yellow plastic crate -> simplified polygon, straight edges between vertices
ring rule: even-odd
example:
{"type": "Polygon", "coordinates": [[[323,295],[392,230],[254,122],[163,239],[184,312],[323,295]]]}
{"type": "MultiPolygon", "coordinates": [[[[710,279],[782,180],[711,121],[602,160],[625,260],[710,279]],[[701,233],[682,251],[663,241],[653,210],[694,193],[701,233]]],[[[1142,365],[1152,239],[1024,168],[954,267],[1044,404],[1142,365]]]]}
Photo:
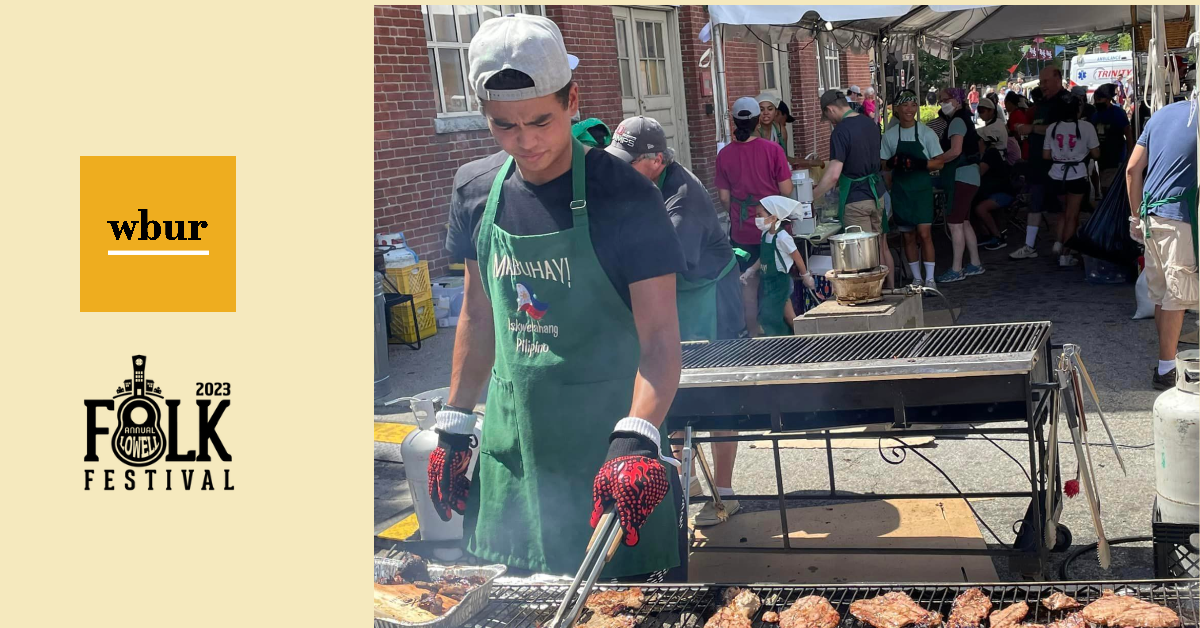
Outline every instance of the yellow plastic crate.
{"type": "Polygon", "coordinates": [[[423,299],[415,300],[411,305],[406,302],[392,306],[389,343],[396,344],[412,344],[417,342],[417,330],[422,340],[431,337],[437,333],[434,302],[431,297],[423,299]],[[414,327],[413,314],[413,307],[415,307],[417,323],[414,327]]]}
{"type": "MultiPolygon", "coordinates": [[[[427,262],[422,261],[415,264],[399,268],[386,268],[386,274],[391,283],[397,288],[399,293],[413,295],[418,302],[432,297],[431,282],[427,262]]],[[[394,292],[391,285],[385,282],[385,292],[394,292]]]]}

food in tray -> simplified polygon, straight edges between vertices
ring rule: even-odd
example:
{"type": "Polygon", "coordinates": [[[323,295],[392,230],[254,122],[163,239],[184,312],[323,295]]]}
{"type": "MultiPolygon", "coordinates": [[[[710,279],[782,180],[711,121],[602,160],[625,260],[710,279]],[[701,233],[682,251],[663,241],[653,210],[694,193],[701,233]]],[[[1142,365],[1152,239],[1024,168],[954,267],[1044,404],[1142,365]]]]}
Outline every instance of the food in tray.
{"type": "Polygon", "coordinates": [[[1051,611],[1070,610],[1082,606],[1077,600],[1061,592],[1056,591],[1041,601],[1045,608],[1051,611]]]}
{"type": "Polygon", "coordinates": [[[640,587],[634,587],[623,591],[602,591],[591,594],[585,602],[585,608],[596,614],[610,616],[615,616],[627,610],[636,610],[641,608],[645,601],[645,596],[640,587]]]}
{"type": "Polygon", "coordinates": [[[598,613],[594,613],[588,621],[584,623],[575,623],[576,628],[634,628],[638,623],[638,619],[630,615],[623,615],[611,616],[598,613]]]}
{"type": "Polygon", "coordinates": [[[1145,601],[1133,596],[1116,595],[1112,590],[1104,590],[1101,597],[1084,607],[1081,613],[1082,617],[1086,622],[1101,626],[1127,628],[1174,628],[1180,625],[1179,617],[1174,611],[1160,605],[1145,601]]]}
{"type": "Polygon", "coordinates": [[[942,617],[940,613],[924,609],[903,592],[890,592],[870,599],[856,600],[850,604],[850,613],[856,618],[876,628],[903,628],[908,625],[917,628],[933,628],[942,625],[942,617]]]}
{"type": "Polygon", "coordinates": [[[725,590],[723,594],[723,605],[705,624],[705,628],[752,628],[751,619],[757,612],[761,606],[761,599],[750,590],[732,587],[725,590]]]}
{"type": "Polygon", "coordinates": [[[780,628],[836,628],[840,621],[840,616],[826,598],[814,595],[800,598],[779,615],[780,628]]]}
{"type": "Polygon", "coordinates": [[[954,602],[947,623],[949,628],[978,628],[983,619],[987,616],[992,607],[989,597],[977,588],[970,588],[958,596],[954,602]]]}
{"type": "MultiPolygon", "coordinates": [[[[420,588],[460,601],[472,589],[486,583],[486,578],[479,576],[470,576],[466,577],[453,575],[446,575],[432,582],[414,581],[410,583],[420,588]]],[[[392,582],[398,584],[407,583],[398,576],[392,582]]]]}
{"type": "Polygon", "coordinates": [[[428,565],[424,558],[408,552],[401,552],[399,555],[391,558],[399,563],[396,574],[395,584],[409,583],[419,581],[428,581],[430,578],[428,572],[428,565]]]}
{"type": "Polygon", "coordinates": [[[376,614],[392,618],[404,623],[418,623],[431,621],[436,619],[458,603],[457,601],[431,592],[411,584],[374,584],[374,607],[376,614]]]}
{"type": "Polygon", "coordinates": [[[991,613],[989,617],[990,628],[1015,628],[1026,616],[1029,610],[1029,606],[1027,602],[1023,601],[1018,601],[1003,609],[991,613]]]}

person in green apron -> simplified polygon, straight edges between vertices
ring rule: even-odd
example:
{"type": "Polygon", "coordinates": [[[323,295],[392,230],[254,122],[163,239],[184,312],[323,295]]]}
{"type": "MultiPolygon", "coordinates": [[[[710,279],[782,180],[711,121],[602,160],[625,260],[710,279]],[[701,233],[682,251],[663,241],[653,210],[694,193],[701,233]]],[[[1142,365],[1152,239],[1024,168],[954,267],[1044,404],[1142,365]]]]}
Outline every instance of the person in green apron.
{"type": "Polygon", "coordinates": [[[676,276],[676,297],[681,341],[729,339],[743,336],[746,330],[737,273],[732,272],[737,266],[737,258],[720,225],[710,196],[694,174],[675,161],[673,151],[667,147],[665,131],[655,119],[637,115],[622,121],[607,152],[631,164],[634,169],[656,183],[683,249],[688,269],[676,276]]]}
{"type": "MultiPolygon", "coordinates": [[[[674,160],[674,152],[666,146],[666,133],[655,119],[638,116],[622,121],[607,152],[631,164],[632,168],[656,184],[663,198],[667,212],[684,253],[687,269],[676,276],[676,299],[681,341],[708,341],[745,337],[747,333],[741,289],[734,250],[720,223],[710,195],[696,176],[674,160]]],[[[712,443],[716,488],[723,496],[732,495],[732,478],[737,451],[737,442],[712,443]]],[[[708,501],[695,517],[696,526],[716,525],[721,522],[712,503],[708,501]]],[[[702,495],[699,478],[693,469],[689,496],[702,495]]],[[[724,504],[728,515],[734,515],[741,508],[737,500],[725,499],[724,504]]],[[[715,436],[733,436],[734,432],[716,431],[715,436]]]]}
{"type": "Polygon", "coordinates": [[[435,417],[440,441],[429,462],[429,497],[442,519],[463,515],[464,549],[481,561],[503,563],[515,572],[575,573],[582,560],[594,526],[606,508],[616,510],[625,542],[605,568],[604,578],[679,580],[687,577],[681,489],[672,459],[662,457],[660,432],[680,377],[680,347],[674,297],[675,274],[683,269],[682,254],[656,188],[624,163],[601,150],[589,150],[571,136],[571,118],[578,109],[579,89],[572,81],[561,33],[552,21],[538,16],[518,15],[493,18],[482,24],[469,47],[469,79],[493,136],[504,152],[463,165],[456,174],[446,247],[466,260],[464,303],[456,332],[449,402],[435,417]],[[473,407],[487,383],[487,406],[473,475],[466,474],[475,447],[473,407]]]}
{"type": "Polygon", "coordinates": [[[1150,300],[1155,303],[1155,318],[1159,342],[1157,368],[1153,371],[1152,386],[1161,391],[1175,386],[1175,360],[1186,309],[1195,308],[1200,296],[1197,261],[1199,257],[1197,231],[1197,126],[1200,122],[1189,101],[1181,101],[1162,108],[1150,118],[1130,155],[1126,169],[1127,194],[1131,209],[1131,236],[1145,244],[1145,275],[1150,300]]]}
{"type": "Polygon", "coordinates": [[[786,117],[780,114],[778,107],[780,101],[779,97],[769,92],[763,92],[757,98],[760,109],[759,124],[755,131],[757,137],[779,144],[786,154],[787,146],[786,117]]]}
{"type": "Polygon", "coordinates": [[[903,90],[896,97],[893,106],[898,122],[883,133],[880,156],[885,166],[884,178],[888,181],[897,229],[901,232],[914,284],[935,287],[935,253],[931,230],[934,213],[933,202],[933,183],[929,172],[940,169],[942,151],[937,135],[917,120],[919,107],[916,94],[911,90],[903,90]],[[922,261],[925,272],[922,280],[922,261]]]}
{"type": "Polygon", "coordinates": [[[758,305],[759,309],[758,320],[764,336],[783,336],[792,334],[791,322],[796,316],[790,297],[793,290],[793,282],[789,272],[794,264],[799,270],[803,284],[810,291],[815,290],[815,282],[792,236],[783,229],[785,222],[800,216],[800,203],[793,199],[777,196],[763,198],[758,210],[756,225],[763,233],[760,249],[760,265],[762,276],[759,283],[758,305]]]}
{"type": "Polygon", "coordinates": [[[852,111],[844,94],[836,90],[827,90],[820,98],[823,118],[834,126],[830,136],[830,161],[813,192],[814,199],[821,198],[836,186],[838,190],[838,216],[843,228],[853,225],[859,226],[863,232],[879,233],[880,263],[890,270],[884,284],[889,288],[894,287],[894,265],[887,242],[888,222],[884,214],[882,198],[884,191],[879,157],[881,141],[880,129],[871,119],[852,111]]]}

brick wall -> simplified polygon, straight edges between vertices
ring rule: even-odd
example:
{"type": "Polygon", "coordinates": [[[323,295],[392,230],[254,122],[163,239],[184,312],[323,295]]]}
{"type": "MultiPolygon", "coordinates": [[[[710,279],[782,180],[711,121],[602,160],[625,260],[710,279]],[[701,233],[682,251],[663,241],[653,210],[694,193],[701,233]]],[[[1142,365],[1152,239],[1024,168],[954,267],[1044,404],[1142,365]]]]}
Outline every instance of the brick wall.
{"type": "Polygon", "coordinates": [[[714,169],[716,150],[716,119],[712,110],[713,96],[702,96],[698,66],[701,57],[712,45],[699,41],[699,33],[709,19],[706,6],[700,5],[684,5],[679,8],[680,37],[685,97],[685,106],[688,123],[687,132],[691,158],[691,170],[715,197],[714,179],[715,173],[714,169]]]}
{"type": "Polygon", "coordinates": [[[863,91],[871,85],[870,60],[869,53],[856,54],[846,50],[841,53],[840,61],[842,86],[848,90],[851,85],[858,85],[863,91]]]}
{"type": "Polygon", "coordinates": [[[795,102],[793,116],[797,119],[793,126],[793,139],[797,157],[804,157],[815,151],[822,158],[828,158],[829,124],[821,120],[818,66],[816,42],[810,37],[803,35],[799,35],[788,45],[792,98],[795,102]]]}
{"type": "Polygon", "coordinates": [[[758,42],[726,41],[724,55],[726,77],[727,93],[730,109],[737,98],[748,96],[752,98],[757,97],[760,92],[758,60],[758,42]]]}
{"type": "MultiPolygon", "coordinates": [[[[439,134],[435,132],[436,89],[428,58],[420,5],[375,6],[374,11],[375,125],[374,142],[375,164],[375,234],[403,231],[409,244],[430,266],[431,275],[441,275],[450,261],[444,249],[445,231],[454,174],[461,165],[496,152],[499,148],[487,130],[439,134]]],[[[582,60],[575,77],[580,86],[582,112],[585,117],[599,117],[613,128],[622,119],[616,60],[615,31],[610,7],[576,7],[548,6],[547,13],[561,28],[568,49],[582,60]]]]}

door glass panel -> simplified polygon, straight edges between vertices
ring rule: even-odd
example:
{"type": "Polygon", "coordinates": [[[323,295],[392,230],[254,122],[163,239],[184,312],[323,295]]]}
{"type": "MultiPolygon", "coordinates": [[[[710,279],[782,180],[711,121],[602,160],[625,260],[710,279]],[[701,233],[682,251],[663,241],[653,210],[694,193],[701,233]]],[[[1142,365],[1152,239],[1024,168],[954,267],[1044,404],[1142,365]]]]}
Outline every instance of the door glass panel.
{"type": "Polygon", "coordinates": [[[627,24],[626,20],[617,18],[615,22],[621,93],[623,98],[633,98],[631,71],[631,63],[629,57],[627,24]]]}
{"type": "Polygon", "coordinates": [[[430,23],[433,28],[433,41],[446,43],[447,42],[458,42],[455,26],[455,21],[453,13],[454,5],[428,5],[430,23]]]}
{"type": "Polygon", "coordinates": [[[668,95],[669,91],[666,78],[666,63],[663,26],[661,22],[636,21],[639,82],[643,89],[643,96],[659,96],[668,95]]]}

